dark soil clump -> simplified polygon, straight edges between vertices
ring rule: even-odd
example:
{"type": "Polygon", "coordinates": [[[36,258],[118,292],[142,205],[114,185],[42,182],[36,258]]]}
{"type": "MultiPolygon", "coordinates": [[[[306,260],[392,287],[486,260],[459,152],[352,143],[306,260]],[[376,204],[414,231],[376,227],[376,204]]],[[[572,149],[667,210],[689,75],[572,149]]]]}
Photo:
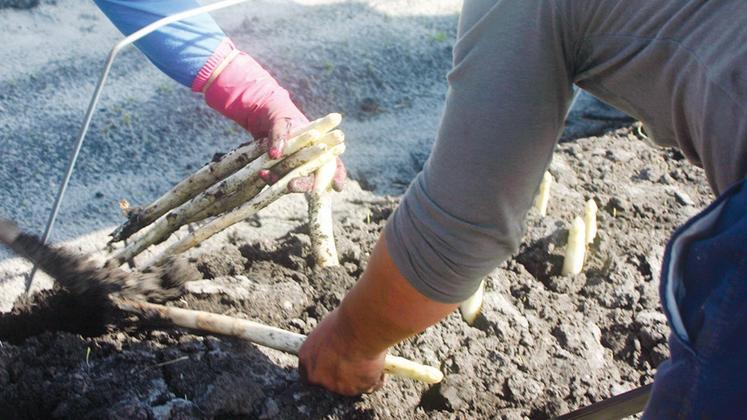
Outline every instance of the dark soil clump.
{"type": "Polygon", "coordinates": [[[90,337],[97,336],[105,333],[107,320],[112,318],[113,307],[109,305],[107,301],[99,299],[98,296],[76,295],[62,289],[57,288],[50,290],[41,291],[30,296],[22,295],[16,302],[13,309],[10,313],[0,314],[0,338],[14,344],[21,344],[26,338],[35,336],[47,331],[51,332],[64,331],[90,337]]]}

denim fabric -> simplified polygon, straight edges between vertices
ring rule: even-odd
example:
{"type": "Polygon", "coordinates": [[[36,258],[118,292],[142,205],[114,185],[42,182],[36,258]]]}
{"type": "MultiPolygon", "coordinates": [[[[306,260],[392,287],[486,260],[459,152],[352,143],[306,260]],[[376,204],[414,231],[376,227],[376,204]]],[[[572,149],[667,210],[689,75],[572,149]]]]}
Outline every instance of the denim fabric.
{"type": "Polygon", "coordinates": [[[747,412],[742,406],[747,398],[747,180],[734,185],[705,210],[690,220],[674,234],[665,252],[660,290],[664,308],[672,330],[669,342],[672,356],[658,368],[651,397],[644,415],[644,419],[747,419],[747,412]]]}

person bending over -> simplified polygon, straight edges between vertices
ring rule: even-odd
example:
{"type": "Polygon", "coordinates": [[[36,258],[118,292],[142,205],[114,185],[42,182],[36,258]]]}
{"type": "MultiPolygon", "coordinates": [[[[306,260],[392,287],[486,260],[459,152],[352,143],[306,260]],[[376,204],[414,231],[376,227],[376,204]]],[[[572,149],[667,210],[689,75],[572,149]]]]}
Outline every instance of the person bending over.
{"type": "Polygon", "coordinates": [[[373,390],[382,385],[384,356],[389,347],[439,321],[475,292],[482,278],[518,249],[525,217],[563,127],[575,84],[642,121],[658,146],[678,147],[693,164],[703,167],[717,200],[674,233],[665,251],[661,280],[661,301],[672,331],[670,339],[671,358],[659,365],[645,418],[737,418],[744,414],[739,410],[747,389],[747,167],[747,2],[740,0],[464,0],[444,112],[430,158],[410,186],[380,236],[363,275],[340,304],[313,331],[300,350],[300,372],[310,382],[349,396],[373,390]]]}

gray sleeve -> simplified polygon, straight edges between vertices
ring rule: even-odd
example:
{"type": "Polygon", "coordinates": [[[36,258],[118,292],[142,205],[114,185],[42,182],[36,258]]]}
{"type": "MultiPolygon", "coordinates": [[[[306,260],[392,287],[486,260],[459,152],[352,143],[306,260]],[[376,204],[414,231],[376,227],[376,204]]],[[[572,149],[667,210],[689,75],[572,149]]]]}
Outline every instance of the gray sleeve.
{"type": "Polygon", "coordinates": [[[460,21],[458,39],[454,49],[454,67],[448,76],[449,86],[444,114],[432,153],[423,170],[412,183],[385,227],[385,236],[390,254],[401,273],[418,291],[437,301],[454,303],[463,301],[475,291],[481,279],[517,250],[523,231],[523,220],[550,159],[572,97],[571,70],[567,64],[568,46],[562,29],[562,18],[554,8],[554,2],[541,0],[465,0],[460,21]]]}

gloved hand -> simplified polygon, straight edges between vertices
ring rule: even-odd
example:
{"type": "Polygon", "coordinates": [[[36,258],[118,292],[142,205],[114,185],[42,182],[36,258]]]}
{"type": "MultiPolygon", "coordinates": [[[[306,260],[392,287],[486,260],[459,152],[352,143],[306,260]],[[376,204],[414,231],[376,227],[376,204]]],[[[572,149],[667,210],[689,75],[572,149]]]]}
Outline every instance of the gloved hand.
{"type": "MultiPolygon", "coordinates": [[[[236,122],[250,132],[254,138],[264,142],[270,158],[275,159],[281,158],[284,146],[293,131],[303,128],[309,121],[291,100],[288,92],[258,63],[249,55],[236,49],[230,40],[226,40],[218,48],[199,73],[193,85],[193,90],[202,91],[208,105],[236,122]]],[[[309,191],[313,186],[313,176],[306,178],[300,178],[291,183],[291,190],[295,192],[309,191]]],[[[345,178],[345,167],[338,160],[338,173],[335,177],[334,188],[339,191],[345,178]]],[[[270,184],[276,180],[271,172],[263,172],[263,179],[270,184]]]]}

